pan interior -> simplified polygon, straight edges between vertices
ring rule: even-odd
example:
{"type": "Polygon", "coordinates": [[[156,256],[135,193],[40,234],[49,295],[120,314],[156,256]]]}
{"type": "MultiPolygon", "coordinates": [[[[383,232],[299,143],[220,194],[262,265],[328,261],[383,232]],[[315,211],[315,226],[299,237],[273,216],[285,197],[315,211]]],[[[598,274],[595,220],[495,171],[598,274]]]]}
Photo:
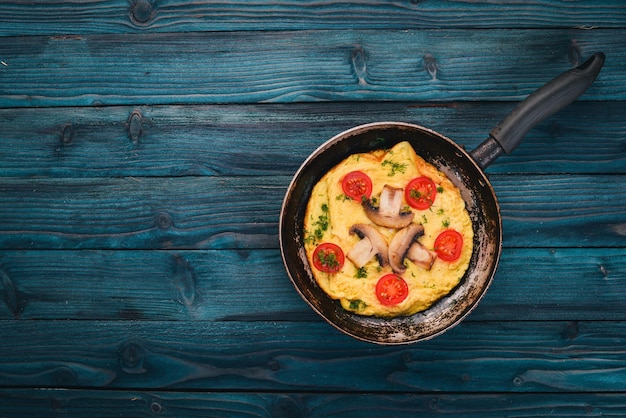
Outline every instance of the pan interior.
{"type": "Polygon", "coordinates": [[[314,310],[336,328],[358,339],[381,344],[403,344],[431,338],[445,331],[458,323],[471,312],[487,289],[494,275],[500,255],[502,238],[499,208],[494,192],[484,173],[464,150],[449,139],[435,132],[416,125],[393,122],[382,122],[357,127],[339,134],[322,145],[304,162],[293,178],[284,200],[280,220],[280,243],[283,260],[288,273],[297,291],[314,310]],[[313,187],[325,173],[349,155],[379,149],[387,149],[402,141],[408,141],[419,155],[445,173],[460,190],[471,218],[474,232],[474,249],[468,269],[458,286],[427,310],[411,316],[388,319],[361,316],[345,311],[338,302],[330,299],[316,283],[307,261],[303,243],[303,225],[307,203],[313,187]]]}

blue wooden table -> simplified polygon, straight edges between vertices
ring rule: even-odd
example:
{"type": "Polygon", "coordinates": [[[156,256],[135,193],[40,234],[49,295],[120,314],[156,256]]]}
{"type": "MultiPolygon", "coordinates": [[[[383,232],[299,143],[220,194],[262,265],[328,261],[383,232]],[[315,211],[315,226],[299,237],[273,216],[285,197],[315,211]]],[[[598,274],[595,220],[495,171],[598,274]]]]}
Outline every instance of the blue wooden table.
{"type": "Polygon", "coordinates": [[[626,416],[626,6],[617,0],[502,2],[427,1],[264,1],[106,0],[81,2],[7,0],[0,7],[0,416],[241,416],[283,417],[544,416],[626,416]],[[514,153],[499,159],[487,170],[501,204],[504,230],[504,250],[494,282],[477,309],[461,324],[433,340],[402,346],[377,346],[344,335],[318,317],[298,295],[285,272],[278,246],[278,218],[283,196],[294,172],[309,154],[331,136],[358,124],[387,120],[411,122],[435,129],[471,150],[516,103],[552,77],[575,66],[599,50],[607,55],[605,66],[594,85],[572,105],[537,126],[514,153]]]}

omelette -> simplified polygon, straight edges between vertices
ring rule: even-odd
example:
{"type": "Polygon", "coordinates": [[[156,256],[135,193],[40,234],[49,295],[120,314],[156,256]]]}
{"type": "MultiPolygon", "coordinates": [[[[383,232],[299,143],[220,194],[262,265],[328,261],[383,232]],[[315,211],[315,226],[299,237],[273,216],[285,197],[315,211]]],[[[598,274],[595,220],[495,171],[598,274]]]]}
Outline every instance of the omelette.
{"type": "Polygon", "coordinates": [[[459,190],[442,172],[416,154],[409,142],[401,142],[389,149],[351,155],[327,172],[313,188],[307,206],[304,224],[304,245],[313,276],[318,284],[330,298],[338,300],[344,309],[363,316],[391,317],[411,315],[427,309],[457,286],[468,268],[473,249],[473,232],[470,218],[459,190]]]}

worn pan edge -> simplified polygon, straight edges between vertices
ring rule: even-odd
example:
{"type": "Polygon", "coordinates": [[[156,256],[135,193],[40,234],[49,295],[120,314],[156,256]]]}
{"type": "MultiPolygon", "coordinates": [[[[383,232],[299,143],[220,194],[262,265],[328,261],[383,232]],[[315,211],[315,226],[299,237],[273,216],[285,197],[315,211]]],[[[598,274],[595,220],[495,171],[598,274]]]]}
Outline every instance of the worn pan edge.
{"type": "MultiPolygon", "coordinates": [[[[357,126],[337,134],[322,144],[306,158],[294,175],[289,185],[281,208],[279,224],[279,236],[281,256],[289,277],[298,293],[313,310],[336,329],[359,340],[385,345],[407,344],[430,339],[447,331],[465,319],[476,307],[490,286],[498,266],[502,247],[502,223],[499,206],[495,194],[482,170],[466,151],[444,135],[427,128],[410,123],[389,121],[371,123],[357,126]],[[343,324],[339,323],[311,300],[310,289],[303,288],[298,277],[297,267],[303,267],[312,286],[318,286],[310,273],[302,243],[301,229],[294,225],[293,236],[296,242],[286,242],[286,226],[291,220],[286,217],[295,185],[302,180],[301,176],[313,161],[336,144],[365,132],[388,129],[404,129],[429,135],[439,141],[445,142],[464,162],[471,165],[473,170],[481,176],[480,181],[491,194],[496,215],[495,235],[492,248],[485,250],[491,252],[493,260],[488,267],[478,289],[472,288],[471,299],[460,312],[454,312],[451,318],[446,318],[445,326],[437,327],[429,333],[414,336],[399,332],[397,336],[392,333],[381,336],[364,335],[351,329],[343,324]],[[288,250],[293,255],[293,250],[288,247],[292,244],[297,246],[297,256],[302,265],[294,268],[287,256],[288,250]]],[[[390,324],[393,320],[364,317],[342,311],[347,315],[358,318],[358,323],[370,323],[373,328],[383,321],[390,324]]],[[[433,314],[441,303],[450,302],[459,288],[458,286],[447,296],[423,313],[414,315],[422,317],[433,314]]],[[[337,157],[340,161],[349,154],[337,157]]],[[[469,271],[461,282],[466,281],[469,271]]],[[[402,317],[404,321],[413,317],[402,317]]],[[[451,176],[456,179],[456,173],[451,176]]],[[[445,172],[450,177],[451,173],[445,172]]],[[[314,179],[313,184],[318,180],[314,179]]]]}

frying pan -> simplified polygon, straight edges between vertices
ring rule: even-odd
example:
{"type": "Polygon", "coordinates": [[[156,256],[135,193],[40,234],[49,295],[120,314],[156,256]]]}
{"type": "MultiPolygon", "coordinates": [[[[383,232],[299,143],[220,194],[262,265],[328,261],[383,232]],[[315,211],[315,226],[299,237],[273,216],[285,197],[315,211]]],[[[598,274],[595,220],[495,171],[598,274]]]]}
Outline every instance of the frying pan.
{"type": "Polygon", "coordinates": [[[287,190],[280,213],[279,230],[281,255],[288,274],[297,291],[316,313],[339,330],[360,340],[387,345],[412,343],[439,335],[462,321],[476,306],[492,282],[502,249],[502,223],[499,205],[494,191],[483,170],[503,153],[510,153],[532,127],[572,102],[592,84],[604,64],[604,53],[596,53],[581,65],[558,76],[520,102],[491,132],[486,140],[469,153],[445,136],[421,126],[400,122],[380,122],[354,127],[331,138],[310,155],[296,172],[287,190]],[[387,149],[402,141],[408,141],[419,155],[442,171],[460,190],[471,218],[474,234],[474,247],[469,266],[458,286],[428,309],[417,314],[389,319],[356,315],[343,309],[338,302],[333,300],[317,285],[306,257],[303,241],[303,227],[307,203],[313,187],[326,172],[350,155],[380,149],[387,149]]]}

